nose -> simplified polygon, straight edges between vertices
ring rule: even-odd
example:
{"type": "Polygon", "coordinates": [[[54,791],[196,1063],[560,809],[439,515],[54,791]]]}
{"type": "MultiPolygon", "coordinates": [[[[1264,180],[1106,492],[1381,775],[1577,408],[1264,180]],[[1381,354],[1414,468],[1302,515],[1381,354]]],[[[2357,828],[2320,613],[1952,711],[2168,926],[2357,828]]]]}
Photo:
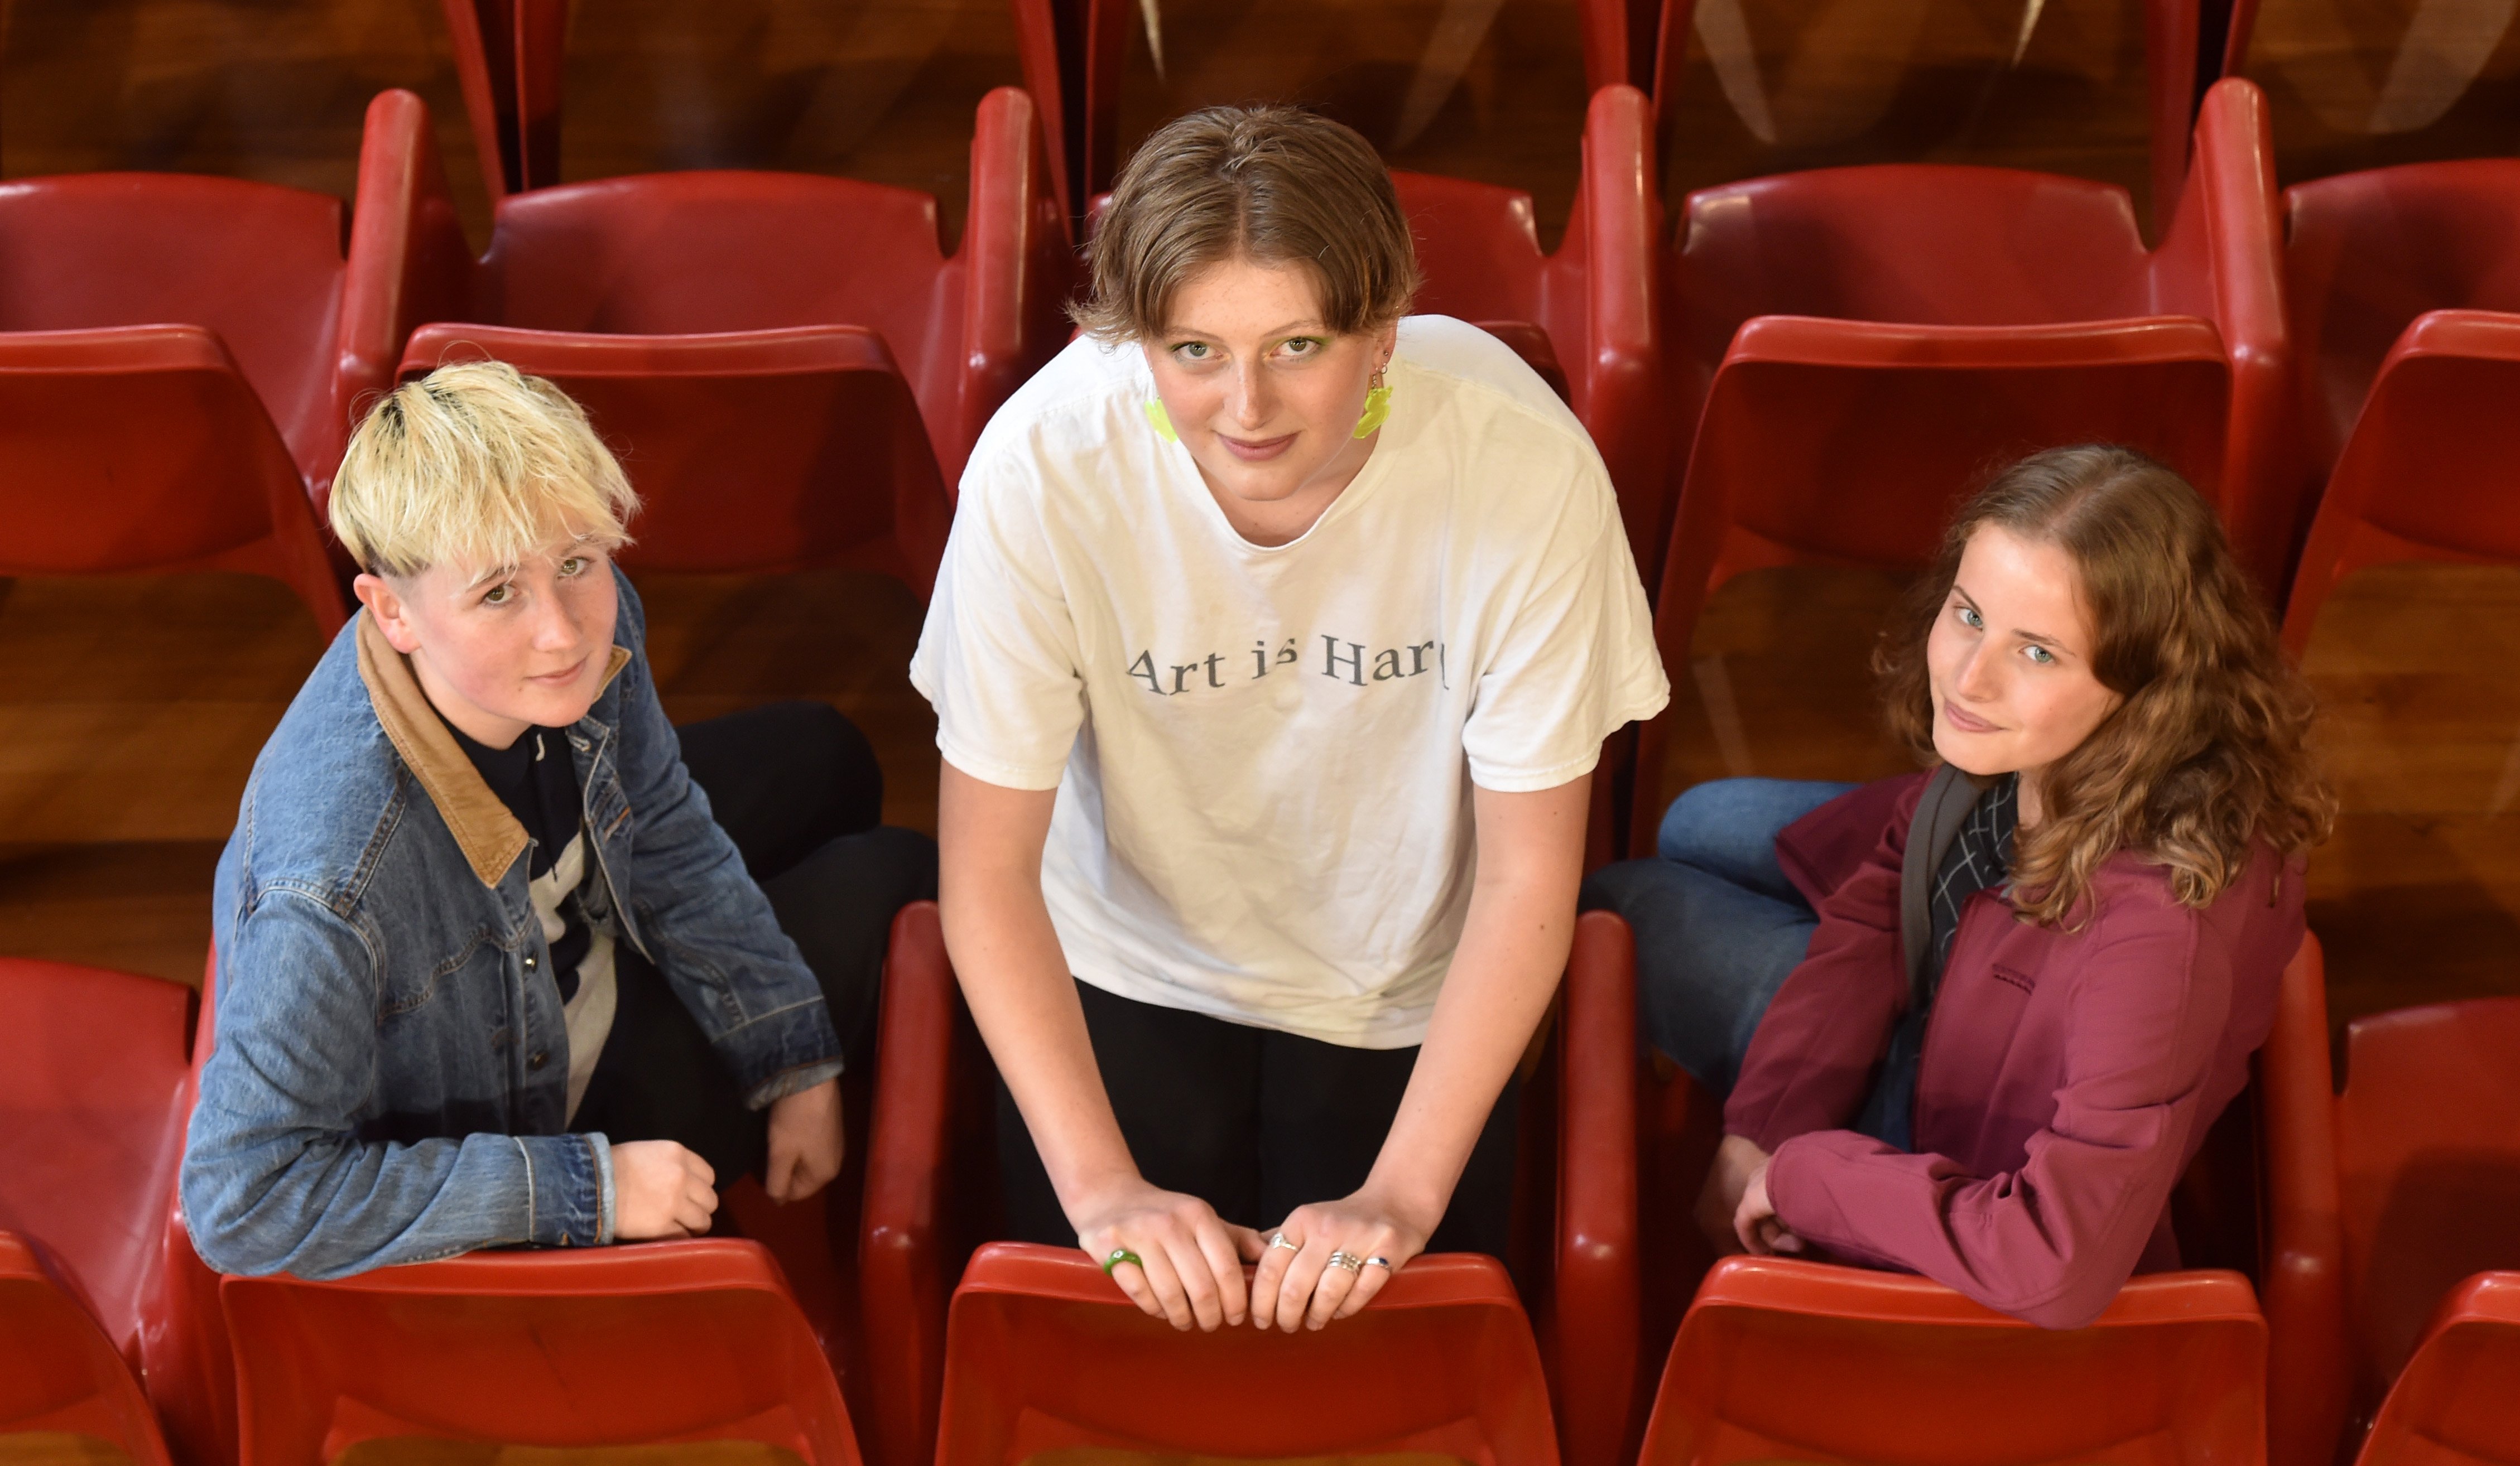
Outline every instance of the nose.
{"type": "Polygon", "coordinates": [[[1256,430],[1267,423],[1274,412],[1274,397],[1263,370],[1257,363],[1245,361],[1236,363],[1227,409],[1236,425],[1246,430],[1256,430]]]}
{"type": "Polygon", "coordinates": [[[532,632],[532,644],[538,651],[564,652],[574,649],[582,640],[583,631],[577,609],[568,597],[556,593],[557,587],[536,598],[536,610],[532,632]]]}
{"type": "Polygon", "coordinates": [[[1955,693],[1971,702],[1982,702],[1995,697],[2000,691],[2000,676],[1995,657],[1986,644],[1982,641],[1968,648],[1953,679],[1952,687],[1955,693]]]}

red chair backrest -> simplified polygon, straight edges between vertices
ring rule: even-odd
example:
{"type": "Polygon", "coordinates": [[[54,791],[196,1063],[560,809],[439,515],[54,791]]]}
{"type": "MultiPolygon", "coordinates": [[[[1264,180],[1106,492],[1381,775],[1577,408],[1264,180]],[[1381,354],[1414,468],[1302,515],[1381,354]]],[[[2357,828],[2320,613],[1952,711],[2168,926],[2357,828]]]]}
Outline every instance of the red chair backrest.
{"type": "Polygon", "coordinates": [[[580,334],[440,323],[416,331],[405,354],[405,378],[448,362],[491,356],[556,382],[586,409],[595,427],[615,447],[644,503],[624,563],[634,569],[705,572],[847,567],[890,573],[925,597],[943,551],[951,511],[919,410],[880,336],[860,327],[831,326],[697,335],[580,334]]]}
{"type": "Polygon", "coordinates": [[[926,194],[855,180],[784,173],[705,171],[643,175],[537,190],[502,200],[475,289],[474,319],[539,331],[640,334],[744,332],[814,325],[856,325],[878,332],[922,400],[952,404],[959,330],[936,331],[939,321],[959,327],[961,274],[939,250],[935,200],[926,194]]]}
{"type": "Polygon", "coordinates": [[[168,1466],[166,1447],[148,1404],[125,1362],[75,1296],[76,1289],[48,1267],[42,1255],[20,1236],[0,1230],[0,1447],[31,1450],[36,1459],[77,1460],[98,1454],[74,1442],[50,1450],[24,1437],[56,1434],[86,1438],[117,1449],[137,1466],[168,1466]]]}
{"type": "Polygon", "coordinates": [[[0,1223],[48,1247],[76,1280],[114,1347],[137,1359],[143,1288],[182,1148],[189,991],[158,979],[31,958],[0,957],[0,1223]]]}
{"type": "Polygon", "coordinates": [[[2381,1407],[2359,1457],[2358,1466],[2424,1466],[2428,1463],[2470,1462],[2505,1466],[2520,1461],[2520,1272],[2500,1271],[2474,1276],[2445,1300],[2427,1335],[2381,1407]]]}
{"type": "Polygon", "coordinates": [[[2297,655],[2307,646],[2324,600],[2357,568],[2400,560],[2520,561],[2520,498],[2508,490],[2520,463],[2520,428],[2507,408],[2520,390],[2520,314],[2442,309],[2419,317],[2403,333],[2381,367],[2318,505],[2294,578],[2283,630],[2286,645],[2297,655]]]}
{"type": "Polygon", "coordinates": [[[1770,1460],[2075,1462],[2099,1459],[2147,1466],[2256,1463],[2264,1458],[2266,1328],[2246,1281],[2234,1273],[2187,1272],[2135,1278],[2093,1325],[2071,1331],[2046,1331],[1996,1312],[1925,1279],[1778,1258],[1732,1258],[1716,1266],[1680,1327],[1647,1433],[1640,1466],[1709,1466],[1770,1460]]]}
{"type": "MultiPolygon", "coordinates": [[[[222,342],[310,479],[330,473],[322,455],[338,452],[338,433],[330,422],[330,346],[343,274],[344,206],[328,195],[226,178],[150,173],[99,173],[0,183],[0,333],[79,331],[163,325],[197,326],[222,342]]],[[[124,418],[142,437],[158,432],[152,404],[134,403],[124,418]]]]}
{"type": "Polygon", "coordinates": [[[2520,999],[2498,998],[2408,1008],[2358,1019],[2346,1030],[2346,1086],[2336,1100],[2338,1193],[2343,1225],[2347,1317],[2367,1386],[2383,1384],[2406,1362],[2446,1293],[2470,1273],[2520,1267],[2520,999]]]}
{"type": "Polygon", "coordinates": [[[731,1440],[759,1442],[792,1452],[811,1466],[858,1466],[847,1411],[827,1363],[767,1251],[748,1241],[700,1241],[565,1252],[470,1256],[318,1283],[282,1276],[223,1279],[220,1292],[234,1348],[246,1466],[320,1466],[361,1440],[416,1436],[556,1447],[731,1440]]]}
{"type": "Polygon", "coordinates": [[[2318,179],[2286,189],[2285,278],[2289,333],[2303,390],[2303,433],[2313,471],[2322,474],[2333,467],[2383,365],[2403,333],[2419,316],[2438,310],[2520,311],[2520,159],[2498,157],[2408,165],[2318,179]]]}
{"type": "Polygon", "coordinates": [[[1481,1466],[1557,1461],[1547,1393],[1528,1323],[1501,1264],[1461,1254],[1426,1257],[1402,1269],[1364,1311],[1321,1331],[1294,1335],[1244,1328],[1188,1337],[1140,1311],[1091,1260],[1071,1250],[995,1243],[976,1254],[953,1301],[937,1466],[1016,1466],[1044,1451],[1080,1447],[1250,1457],[1336,1456],[1427,1451],[1481,1466]]]}

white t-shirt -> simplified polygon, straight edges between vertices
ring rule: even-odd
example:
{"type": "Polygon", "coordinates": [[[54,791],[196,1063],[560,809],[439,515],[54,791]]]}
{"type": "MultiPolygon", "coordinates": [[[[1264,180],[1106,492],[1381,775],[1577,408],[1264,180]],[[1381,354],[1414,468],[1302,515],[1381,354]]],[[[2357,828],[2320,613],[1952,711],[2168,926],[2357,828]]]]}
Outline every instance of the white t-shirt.
{"type": "Polygon", "coordinates": [[[1140,346],[1077,340],[1007,401],[976,443],[911,678],[938,711],[940,751],[959,771],[1001,787],[1058,790],[1043,864],[1043,891],[1069,967],[1081,981],[1127,998],[1360,1048],[1420,1044],[1470,899],[1475,852],[1471,785],[1510,793],[1552,788],[1592,771],[1606,733],[1659,710],[1669,692],[1606,470],[1579,422],[1509,348],[1476,328],[1443,317],[1404,321],[1389,372],[1391,415],[1367,465],[1305,535],[1282,547],[1253,546],[1229,525],[1184,445],[1157,437],[1145,409],[1156,394],[1140,346]]]}

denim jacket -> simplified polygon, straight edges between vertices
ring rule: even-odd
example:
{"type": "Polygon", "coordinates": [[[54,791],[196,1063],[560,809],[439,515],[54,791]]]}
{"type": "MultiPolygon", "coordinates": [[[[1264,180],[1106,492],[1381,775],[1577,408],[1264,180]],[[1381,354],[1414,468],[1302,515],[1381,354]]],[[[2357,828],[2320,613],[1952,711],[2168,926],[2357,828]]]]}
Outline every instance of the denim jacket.
{"type": "MultiPolygon", "coordinates": [[[[528,898],[527,833],[470,763],[423,694],[409,666],[363,612],[337,637],[259,755],[214,881],[215,1044],[202,1073],[181,1174],[181,1198],[198,1252],[219,1271],[325,1278],[498,1245],[595,1245],[612,1240],[615,1198],[608,1138],[565,1133],[567,1038],[545,939],[528,898]]],[[[621,606],[606,687],[586,716],[567,730],[598,874],[589,904],[608,902],[616,930],[663,973],[758,1108],[836,1075],[840,1050],[818,984],[686,772],[645,658],[643,607],[617,570],[621,606]]]]}

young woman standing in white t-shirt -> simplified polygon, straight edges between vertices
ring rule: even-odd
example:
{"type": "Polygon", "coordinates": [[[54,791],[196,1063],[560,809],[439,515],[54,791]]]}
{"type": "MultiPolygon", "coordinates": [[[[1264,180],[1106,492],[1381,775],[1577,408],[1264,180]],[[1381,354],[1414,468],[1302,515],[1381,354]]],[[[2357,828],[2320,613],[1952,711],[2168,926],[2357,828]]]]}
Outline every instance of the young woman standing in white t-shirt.
{"type": "Polygon", "coordinates": [[[1383,166],[1355,132],[1298,110],[1261,107],[1192,113],[1150,136],[1125,170],[1095,239],[1084,334],[1001,409],[975,447],[913,676],[940,716],[942,908],[950,954],[1004,1083],[1000,1144],[1012,1235],[1084,1247],[1143,1308],[1183,1327],[1320,1325],[1355,1311],[1427,1245],[1500,1251],[1513,1172],[1510,1076],[1551,998],[1570,946],[1591,775],[1604,735],[1666,700],[1645,604],[1600,459],[1570,413],[1508,348],[1475,328],[1435,316],[1404,320],[1418,275],[1408,228],[1383,166]]]}

